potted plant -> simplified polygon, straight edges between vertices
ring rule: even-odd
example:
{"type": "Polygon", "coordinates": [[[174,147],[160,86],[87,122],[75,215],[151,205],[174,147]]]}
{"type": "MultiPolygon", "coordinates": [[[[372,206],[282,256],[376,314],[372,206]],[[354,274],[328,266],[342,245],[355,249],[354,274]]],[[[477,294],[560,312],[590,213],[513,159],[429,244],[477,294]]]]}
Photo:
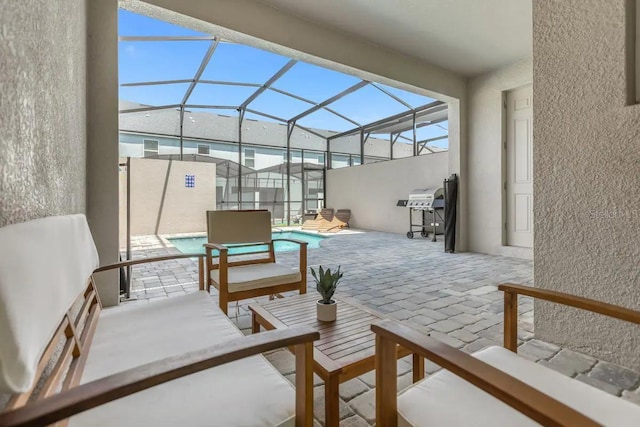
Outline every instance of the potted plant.
{"type": "Polygon", "coordinates": [[[323,298],[317,301],[317,319],[320,321],[330,322],[336,320],[336,314],[337,306],[336,301],[332,298],[339,283],[339,282],[343,275],[340,271],[340,265],[335,273],[331,273],[331,269],[324,270],[322,266],[319,266],[319,270],[317,275],[315,270],[311,267],[311,273],[316,283],[316,290],[321,296],[323,298]]]}

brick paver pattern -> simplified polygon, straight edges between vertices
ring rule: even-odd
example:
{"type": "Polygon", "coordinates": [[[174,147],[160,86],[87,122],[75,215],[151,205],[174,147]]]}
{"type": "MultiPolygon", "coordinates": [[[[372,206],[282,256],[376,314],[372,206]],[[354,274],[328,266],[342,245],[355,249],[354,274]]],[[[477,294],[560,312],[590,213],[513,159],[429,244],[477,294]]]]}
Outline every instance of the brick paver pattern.
{"type": "MultiPolygon", "coordinates": [[[[400,235],[368,231],[362,234],[338,235],[322,241],[320,248],[308,250],[308,266],[342,267],[345,276],[336,294],[350,296],[363,304],[413,326],[450,345],[468,352],[474,352],[491,345],[501,345],[503,341],[503,295],[496,286],[504,282],[533,285],[532,261],[472,253],[444,254],[442,243],[419,238],[412,240],[400,235]]],[[[640,405],[640,373],[535,339],[533,335],[533,301],[527,297],[519,297],[519,354],[545,366],[640,405]]],[[[197,262],[186,259],[139,266],[133,270],[131,296],[138,303],[198,291],[197,262]]],[[[369,426],[375,423],[375,375],[371,372],[340,386],[340,416],[342,426],[369,426]]],[[[140,236],[132,239],[133,258],[180,253],[164,240],[154,236],[140,236]]],[[[250,314],[247,307],[251,303],[263,301],[267,297],[229,305],[229,315],[244,333],[250,333],[250,314]]],[[[286,350],[279,350],[266,355],[276,368],[293,382],[295,358],[286,350]]],[[[315,408],[316,425],[324,425],[324,386],[316,375],[315,408]]],[[[411,362],[407,359],[398,363],[399,390],[411,384],[411,362]]],[[[298,252],[283,252],[276,255],[279,262],[293,266],[297,266],[298,252]]],[[[426,361],[426,374],[434,374],[440,367],[426,361]]],[[[309,273],[308,292],[314,292],[313,282],[309,273]]],[[[215,288],[211,297],[217,300],[215,288]]]]}

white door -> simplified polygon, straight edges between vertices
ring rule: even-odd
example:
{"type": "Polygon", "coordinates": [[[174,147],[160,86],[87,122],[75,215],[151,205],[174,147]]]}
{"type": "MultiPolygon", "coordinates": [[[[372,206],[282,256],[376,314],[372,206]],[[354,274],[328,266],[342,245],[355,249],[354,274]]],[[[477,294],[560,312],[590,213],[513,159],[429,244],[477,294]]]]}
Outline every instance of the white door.
{"type": "Polygon", "coordinates": [[[507,93],[507,104],[506,179],[507,244],[512,246],[533,248],[533,177],[532,100],[532,86],[527,86],[507,93]]]}

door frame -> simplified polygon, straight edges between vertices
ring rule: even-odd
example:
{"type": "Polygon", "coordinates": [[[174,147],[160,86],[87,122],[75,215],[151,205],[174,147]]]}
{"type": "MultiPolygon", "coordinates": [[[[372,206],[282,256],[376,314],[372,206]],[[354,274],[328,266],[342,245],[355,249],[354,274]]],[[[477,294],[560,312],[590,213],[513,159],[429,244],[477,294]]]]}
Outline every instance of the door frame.
{"type": "Polygon", "coordinates": [[[508,92],[516,88],[501,91],[501,115],[502,119],[501,136],[500,145],[501,143],[501,159],[500,163],[501,171],[500,179],[501,193],[501,242],[502,246],[508,246],[508,239],[507,235],[508,229],[507,189],[507,123],[508,119],[507,102],[507,96],[508,92]]]}
{"type": "MultiPolygon", "coordinates": [[[[501,93],[502,132],[501,133],[501,192],[501,243],[504,248],[513,248],[524,251],[533,250],[535,243],[535,238],[533,239],[531,248],[523,248],[516,246],[510,246],[508,243],[508,223],[507,186],[508,174],[507,170],[508,166],[507,140],[508,136],[507,132],[508,116],[507,94],[512,91],[534,85],[531,82],[521,85],[504,90],[501,93]]],[[[532,184],[535,185],[533,181],[535,176],[532,169],[532,184]]],[[[532,106],[532,118],[533,116],[533,104],[532,106]]],[[[535,144],[534,139],[531,144],[535,144]]],[[[533,212],[533,204],[531,208],[533,212]]],[[[533,127],[533,119],[532,124],[533,127]]]]}

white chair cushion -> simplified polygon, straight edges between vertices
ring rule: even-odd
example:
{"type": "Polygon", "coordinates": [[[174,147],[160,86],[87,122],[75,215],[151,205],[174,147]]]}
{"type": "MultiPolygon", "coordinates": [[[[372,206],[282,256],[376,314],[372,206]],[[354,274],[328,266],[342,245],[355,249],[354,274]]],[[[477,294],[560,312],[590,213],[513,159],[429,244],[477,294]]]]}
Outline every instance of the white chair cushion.
{"type": "MultiPolygon", "coordinates": [[[[408,388],[398,398],[399,426],[446,426],[503,427],[513,426],[517,427],[538,426],[540,425],[488,394],[447,371],[443,370],[408,388]]],[[[604,426],[626,427],[639,425],[640,415],[640,406],[636,405],[537,364],[501,347],[494,346],[473,354],[479,359],[501,370],[580,412],[604,426]]]]}
{"type": "MultiPolygon", "coordinates": [[[[228,269],[228,292],[235,292],[263,288],[278,285],[297,282],[301,280],[301,275],[300,271],[277,263],[262,263],[243,266],[232,267],[228,269]]],[[[219,270],[211,270],[211,278],[214,282],[219,283],[219,270]]]]}
{"type": "MultiPolygon", "coordinates": [[[[72,417],[70,426],[269,426],[292,425],[295,412],[295,391],[291,384],[283,377],[261,356],[254,356],[184,377],[109,403],[72,417]]],[[[214,345],[243,335],[217,307],[211,297],[206,292],[197,292],[160,301],[106,309],[101,315],[82,379],[83,383],[147,363],[214,345]]]]}
{"type": "Polygon", "coordinates": [[[38,362],[66,312],[88,284],[88,280],[94,269],[98,267],[98,255],[84,214],[44,218],[12,225],[0,229],[0,393],[15,393],[28,391],[34,383],[38,362]]]}

